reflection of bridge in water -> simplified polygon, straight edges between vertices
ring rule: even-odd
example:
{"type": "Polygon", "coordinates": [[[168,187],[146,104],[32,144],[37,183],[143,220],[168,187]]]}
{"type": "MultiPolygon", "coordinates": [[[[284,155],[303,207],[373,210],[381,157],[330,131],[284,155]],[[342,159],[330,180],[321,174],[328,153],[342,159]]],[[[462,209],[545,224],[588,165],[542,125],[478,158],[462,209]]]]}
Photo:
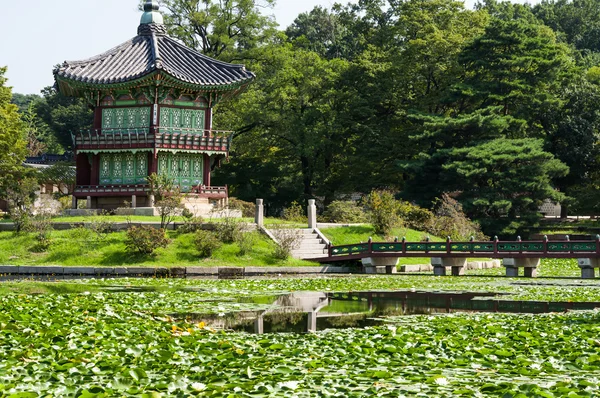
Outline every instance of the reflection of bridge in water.
{"type": "Polygon", "coordinates": [[[463,275],[467,264],[467,258],[487,258],[502,259],[508,276],[514,277],[519,275],[519,268],[524,268],[524,274],[528,277],[536,277],[541,258],[577,259],[582,272],[582,278],[595,278],[595,269],[600,268],[600,234],[595,240],[579,241],[549,241],[546,236],[542,241],[523,241],[519,238],[515,241],[501,241],[496,238],[492,241],[484,241],[454,242],[449,239],[445,242],[407,242],[406,240],[390,242],[373,242],[370,238],[368,242],[349,245],[329,246],[327,257],[314,258],[310,261],[328,263],[361,260],[367,271],[371,273],[379,273],[381,268],[382,272],[393,273],[400,258],[415,258],[430,257],[435,275],[446,275],[446,267],[450,267],[454,276],[463,275]]]}

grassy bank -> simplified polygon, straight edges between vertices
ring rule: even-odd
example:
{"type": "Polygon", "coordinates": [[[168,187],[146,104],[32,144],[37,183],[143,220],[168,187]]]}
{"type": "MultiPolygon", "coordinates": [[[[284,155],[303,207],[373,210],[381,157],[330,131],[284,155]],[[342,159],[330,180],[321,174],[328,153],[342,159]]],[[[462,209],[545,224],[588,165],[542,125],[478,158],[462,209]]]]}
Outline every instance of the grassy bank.
{"type": "Polygon", "coordinates": [[[253,231],[255,243],[250,253],[245,256],[238,256],[239,249],[237,244],[225,244],[208,259],[200,259],[194,244],[194,234],[167,233],[171,241],[167,248],[157,250],[153,256],[128,253],[125,244],[125,232],[110,233],[100,240],[91,232],[81,229],[74,229],[66,231],[51,231],[52,244],[48,251],[40,253],[33,252],[36,242],[33,234],[16,235],[10,232],[0,232],[0,264],[9,265],[49,265],[72,266],[162,266],[309,266],[317,264],[299,260],[289,259],[284,261],[276,259],[272,255],[275,244],[259,233],[253,231]]]}

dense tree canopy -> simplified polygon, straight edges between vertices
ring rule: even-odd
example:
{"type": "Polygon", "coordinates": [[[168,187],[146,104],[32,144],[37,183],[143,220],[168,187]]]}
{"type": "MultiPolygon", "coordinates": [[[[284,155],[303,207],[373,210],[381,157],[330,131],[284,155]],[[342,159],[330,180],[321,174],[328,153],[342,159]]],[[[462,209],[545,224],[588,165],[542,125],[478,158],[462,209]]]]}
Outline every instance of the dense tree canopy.
{"type": "Polygon", "coordinates": [[[0,197],[4,197],[7,187],[15,183],[18,179],[19,170],[26,154],[25,126],[19,115],[17,105],[11,104],[12,95],[11,88],[7,86],[7,79],[3,76],[6,72],[6,67],[0,67],[0,197]]]}
{"type": "MultiPolygon", "coordinates": [[[[169,33],[202,53],[229,62],[244,62],[258,77],[244,94],[215,108],[214,128],[235,131],[231,158],[216,174],[215,183],[228,183],[233,194],[248,201],[262,196],[274,210],[316,195],[326,204],[352,193],[367,193],[374,189],[385,189],[427,207],[445,193],[458,200],[469,216],[480,223],[488,235],[515,233],[522,225],[536,223],[539,205],[546,199],[560,201],[576,212],[599,212],[600,175],[598,146],[600,117],[600,0],[546,0],[535,6],[487,0],[470,10],[455,0],[365,0],[328,9],[320,7],[299,15],[289,27],[278,27],[269,14],[276,0],[163,0],[169,33]]],[[[13,99],[28,126],[31,150],[36,144],[70,148],[70,133],[91,125],[91,112],[82,100],[65,98],[48,87],[42,97],[14,95],[13,99]]]]}

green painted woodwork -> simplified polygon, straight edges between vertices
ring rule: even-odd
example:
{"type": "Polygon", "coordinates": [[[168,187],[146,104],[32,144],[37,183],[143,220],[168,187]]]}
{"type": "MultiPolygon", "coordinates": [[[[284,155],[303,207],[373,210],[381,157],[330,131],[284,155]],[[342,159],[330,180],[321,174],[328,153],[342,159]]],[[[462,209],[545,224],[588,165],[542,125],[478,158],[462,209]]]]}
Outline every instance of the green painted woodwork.
{"type": "Polygon", "coordinates": [[[110,130],[117,131],[121,129],[125,130],[130,129],[146,129],[150,127],[151,107],[136,107],[134,108],[104,108],[102,111],[102,129],[107,131],[105,132],[111,132],[110,130]]]}
{"type": "Polygon", "coordinates": [[[197,186],[203,184],[203,155],[199,154],[173,153],[158,153],[158,174],[162,175],[166,175],[174,180],[176,185],[179,185],[183,192],[189,192],[193,186],[197,186]]]}
{"type": "Polygon", "coordinates": [[[137,101],[135,100],[117,100],[113,103],[118,106],[132,105],[136,105],[137,103],[137,101]]]}
{"type": "Polygon", "coordinates": [[[192,101],[181,101],[175,100],[174,103],[175,105],[180,106],[195,106],[196,104],[192,101]]]}
{"type": "Polygon", "coordinates": [[[146,184],[148,173],[148,153],[142,152],[135,154],[130,151],[129,153],[104,153],[100,154],[100,185],[121,185],[146,184]]]}
{"type": "Polygon", "coordinates": [[[162,131],[175,132],[182,130],[189,132],[189,130],[198,130],[198,134],[205,130],[205,110],[186,109],[176,108],[160,107],[160,123],[159,125],[162,131]]]}
{"type": "Polygon", "coordinates": [[[95,154],[97,155],[101,153],[134,153],[132,154],[141,153],[145,153],[152,152],[155,150],[152,148],[128,148],[124,149],[77,149],[77,152],[80,153],[95,154]]]}

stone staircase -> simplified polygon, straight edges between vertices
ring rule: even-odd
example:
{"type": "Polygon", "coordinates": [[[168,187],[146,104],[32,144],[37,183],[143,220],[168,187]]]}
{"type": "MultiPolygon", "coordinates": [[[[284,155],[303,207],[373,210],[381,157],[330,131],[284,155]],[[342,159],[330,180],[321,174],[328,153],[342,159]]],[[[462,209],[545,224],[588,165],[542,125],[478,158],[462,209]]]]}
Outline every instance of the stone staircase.
{"type": "Polygon", "coordinates": [[[317,233],[316,233],[311,229],[301,229],[303,230],[298,230],[301,238],[301,241],[297,248],[292,251],[292,257],[299,259],[306,259],[322,257],[326,257],[328,252],[327,251],[327,246],[322,240],[317,233]]]}

